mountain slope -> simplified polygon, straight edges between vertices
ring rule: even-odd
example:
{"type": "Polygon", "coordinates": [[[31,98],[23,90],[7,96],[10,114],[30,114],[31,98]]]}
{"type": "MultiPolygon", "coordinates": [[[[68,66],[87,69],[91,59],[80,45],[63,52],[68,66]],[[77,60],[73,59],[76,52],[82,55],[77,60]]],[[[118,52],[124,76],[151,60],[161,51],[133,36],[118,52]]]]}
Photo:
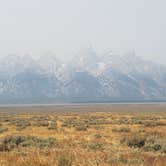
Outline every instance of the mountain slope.
{"type": "Polygon", "coordinates": [[[92,48],[87,48],[89,49],[82,50],[68,63],[62,62],[53,55],[47,55],[37,60],[35,60],[29,56],[25,56],[21,57],[12,55],[6,57],[0,60],[0,103],[40,103],[73,102],[100,102],[123,101],[139,101],[166,100],[166,67],[152,62],[146,61],[136,56],[132,53],[123,55],[117,55],[110,52],[100,55],[95,52],[92,48]]]}

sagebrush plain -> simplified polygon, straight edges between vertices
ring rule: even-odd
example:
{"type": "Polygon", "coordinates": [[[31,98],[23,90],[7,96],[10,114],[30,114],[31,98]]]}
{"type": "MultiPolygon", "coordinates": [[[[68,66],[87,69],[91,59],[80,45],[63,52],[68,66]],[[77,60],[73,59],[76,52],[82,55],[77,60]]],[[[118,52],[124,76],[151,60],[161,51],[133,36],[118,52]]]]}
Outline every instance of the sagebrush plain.
{"type": "Polygon", "coordinates": [[[166,104],[119,104],[121,105],[100,104],[96,105],[90,104],[88,105],[71,105],[45,106],[0,107],[0,165],[3,166],[123,166],[127,165],[134,166],[165,166],[166,160],[166,104]]]}

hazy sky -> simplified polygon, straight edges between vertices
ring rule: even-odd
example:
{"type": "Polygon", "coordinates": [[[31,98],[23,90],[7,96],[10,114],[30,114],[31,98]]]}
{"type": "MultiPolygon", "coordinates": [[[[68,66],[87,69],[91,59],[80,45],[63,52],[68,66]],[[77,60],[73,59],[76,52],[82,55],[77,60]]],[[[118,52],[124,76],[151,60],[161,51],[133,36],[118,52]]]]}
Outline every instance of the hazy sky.
{"type": "Polygon", "coordinates": [[[73,53],[75,53],[79,48],[88,46],[91,43],[97,51],[102,52],[112,50],[115,52],[124,52],[132,50],[135,50],[136,54],[166,64],[166,0],[0,0],[0,56],[12,53],[22,54],[27,53],[31,53],[35,56],[47,51],[51,51],[60,56],[68,56],[67,58],[73,53]]]}

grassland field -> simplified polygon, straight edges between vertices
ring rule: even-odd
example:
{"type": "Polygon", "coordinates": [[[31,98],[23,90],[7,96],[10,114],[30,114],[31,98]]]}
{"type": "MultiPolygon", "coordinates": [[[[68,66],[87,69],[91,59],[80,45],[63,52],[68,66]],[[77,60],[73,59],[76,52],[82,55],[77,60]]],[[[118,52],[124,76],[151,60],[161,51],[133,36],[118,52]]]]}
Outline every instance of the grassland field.
{"type": "Polygon", "coordinates": [[[108,104],[90,104],[88,105],[74,105],[40,106],[26,106],[0,107],[0,166],[166,166],[166,104],[119,104],[114,105],[108,104]]]}

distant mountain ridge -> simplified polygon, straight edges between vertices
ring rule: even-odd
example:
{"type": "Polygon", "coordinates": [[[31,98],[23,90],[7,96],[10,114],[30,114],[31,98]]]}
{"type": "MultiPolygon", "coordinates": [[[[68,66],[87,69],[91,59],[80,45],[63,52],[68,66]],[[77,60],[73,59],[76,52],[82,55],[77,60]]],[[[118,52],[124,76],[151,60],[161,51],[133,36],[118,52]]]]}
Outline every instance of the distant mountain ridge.
{"type": "Polygon", "coordinates": [[[117,55],[110,52],[103,55],[98,55],[92,48],[88,48],[81,51],[68,63],[61,62],[55,55],[48,55],[41,57],[37,60],[35,60],[29,56],[20,57],[15,55],[10,55],[0,60],[0,104],[27,103],[46,103],[69,102],[98,102],[139,101],[155,101],[166,100],[166,67],[163,65],[157,64],[153,62],[146,61],[136,56],[132,53],[123,55],[117,55]]]}

